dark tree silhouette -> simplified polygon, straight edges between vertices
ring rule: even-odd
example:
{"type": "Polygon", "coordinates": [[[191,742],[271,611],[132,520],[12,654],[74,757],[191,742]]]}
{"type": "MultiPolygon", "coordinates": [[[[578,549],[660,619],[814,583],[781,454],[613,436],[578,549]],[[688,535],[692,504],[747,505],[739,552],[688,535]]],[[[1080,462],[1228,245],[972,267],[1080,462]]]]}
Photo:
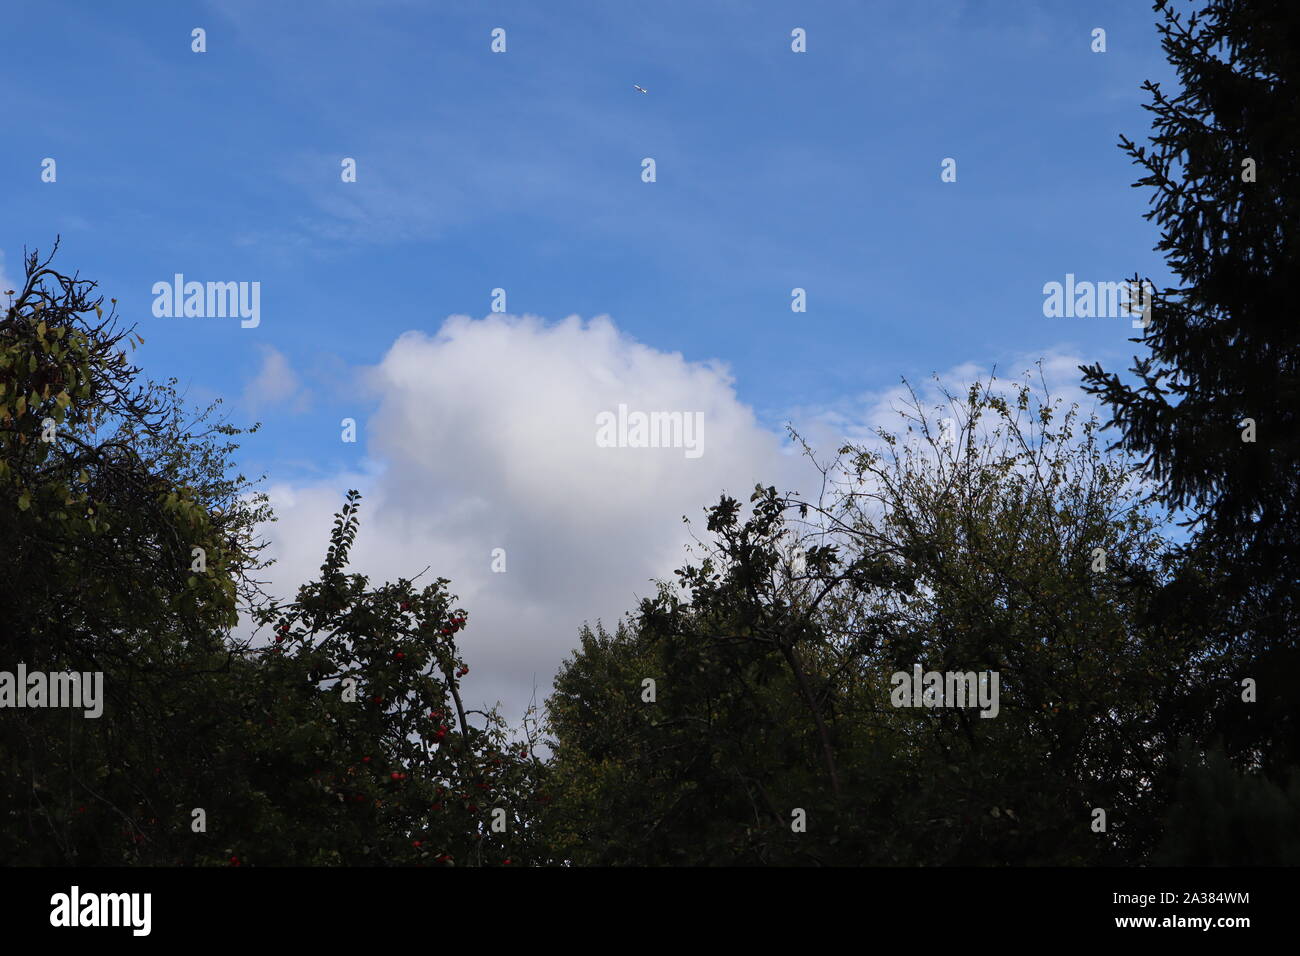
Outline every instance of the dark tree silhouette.
{"type": "Polygon", "coordinates": [[[1300,330],[1294,315],[1300,288],[1300,122],[1300,5],[1284,0],[1216,0],[1184,17],[1162,0],[1155,4],[1164,48],[1182,86],[1174,95],[1148,81],[1154,125],[1149,149],[1122,138],[1121,145],[1147,173],[1136,185],[1154,187],[1150,217],[1163,228],[1159,246],[1181,284],[1155,294],[1148,327],[1138,340],[1150,353],[1135,360],[1136,384],[1094,365],[1084,368],[1087,387],[1109,404],[1124,447],[1144,457],[1172,509],[1186,509],[1194,535],[1181,573],[1164,605],[1171,616],[1193,610],[1221,648],[1218,685],[1202,702],[1211,715],[1205,730],[1223,734],[1240,767],[1262,766],[1281,780],[1300,757],[1300,658],[1296,646],[1300,566],[1300,330]],[[1243,705],[1238,698],[1245,677],[1260,681],[1259,703],[1243,705]]]}

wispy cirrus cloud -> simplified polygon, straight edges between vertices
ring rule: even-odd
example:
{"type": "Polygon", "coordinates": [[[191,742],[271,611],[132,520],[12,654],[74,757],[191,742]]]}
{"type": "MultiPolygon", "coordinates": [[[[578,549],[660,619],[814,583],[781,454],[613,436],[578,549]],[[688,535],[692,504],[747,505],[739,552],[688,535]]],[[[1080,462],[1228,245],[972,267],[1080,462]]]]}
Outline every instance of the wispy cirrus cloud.
{"type": "Polygon", "coordinates": [[[298,414],[308,410],[313,403],[311,389],[305,388],[300,377],[291,366],[288,359],[281,351],[270,345],[260,345],[261,363],[256,373],[245,386],[241,398],[243,406],[254,414],[275,410],[298,414]]]}

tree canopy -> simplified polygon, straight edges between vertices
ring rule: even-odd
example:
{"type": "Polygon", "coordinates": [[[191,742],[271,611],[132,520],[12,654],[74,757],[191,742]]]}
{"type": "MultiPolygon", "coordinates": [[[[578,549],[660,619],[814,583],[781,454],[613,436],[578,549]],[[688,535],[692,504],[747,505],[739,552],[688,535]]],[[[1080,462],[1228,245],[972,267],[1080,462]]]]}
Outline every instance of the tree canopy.
{"type": "Polygon", "coordinates": [[[561,670],[549,708],[560,844],[586,863],[1112,863],[1139,860],[1156,844],[1173,755],[1182,725],[1182,687],[1198,678],[1198,636],[1151,620],[1151,602],[1170,571],[1171,551],[1156,527],[1134,464],[1105,456],[1096,425],[1023,383],[1009,390],[992,380],[945,401],[955,420],[947,438],[914,394],[900,433],[883,432],[874,445],[847,445],[823,469],[825,491],[813,502],[758,486],[747,509],[727,495],[707,511],[710,539],[698,563],[687,565],[615,633],[583,631],[581,649],[561,670]],[[998,712],[985,719],[976,707],[900,707],[891,695],[893,676],[924,670],[1000,676],[998,712]],[[1109,822],[1104,835],[1089,828],[1093,808],[1105,808],[1109,822]],[[806,833],[791,828],[798,810],[808,818],[806,833]],[[645,680],[654,680],[654,700],[642,692],[645,680]]]}
{"type": "Polygon", "coordinates": [[[233,426],[205,424],[213,408],[188,421],[172,383],[143,383],[124,346],[140,339],[93,295],[94,283],[61,274],[34,253],[27,261],[27,281],[0,324],[0,487],[0,646],[7,666],[23,663],[28,671],[102,673],[104,699],[99,717],[53,708],[6,709],[0,727],[1,857],[13,864],[511,864],[532,859],[530,817],[539,805],[539,760],[510,740],[496,713],[466,712],[458,688],[468,671],[455,645],[468,620],[440,578],[417,589],[412,579],[376,586],[345,568],[358,525],[359,494],[351,491],[336,520],[321,575],[283,605],[260,592],[258,525],[271,517],[266,502],[242,475],[230,475],[233,426]],[[234,632],[241,597],[259,636],[237,639],[234,632]]]}

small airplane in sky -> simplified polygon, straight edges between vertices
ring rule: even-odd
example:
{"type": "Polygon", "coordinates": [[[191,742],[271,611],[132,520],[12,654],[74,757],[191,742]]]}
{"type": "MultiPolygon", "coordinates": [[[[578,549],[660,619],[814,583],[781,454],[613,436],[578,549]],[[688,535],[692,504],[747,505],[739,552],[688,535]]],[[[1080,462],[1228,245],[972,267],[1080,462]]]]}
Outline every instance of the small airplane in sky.
{"type": "Polygon", "coordinates": [[[649,93],[646,89],[634,84],[634,88],[638,91],[642,93],[649,93]]]}

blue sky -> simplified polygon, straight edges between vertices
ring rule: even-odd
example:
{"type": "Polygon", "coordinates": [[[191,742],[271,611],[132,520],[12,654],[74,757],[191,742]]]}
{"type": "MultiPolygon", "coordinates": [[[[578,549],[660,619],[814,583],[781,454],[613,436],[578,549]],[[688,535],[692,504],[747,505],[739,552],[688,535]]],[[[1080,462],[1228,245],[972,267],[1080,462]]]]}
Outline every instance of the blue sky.
{"type": "MultiPolygon", "coordinates": [[[[736,484],[770,479],[757,446],[808,409],[861,408],[905,377],[1058,355],[1125,368],[1134,351],[1128,319],[1044,318],[1042,285],[1065,277],[1118,282],[1137,271],[1164,279],[1136,170],[1114,144],[1121,132],[1142,140],[1149,129],[1140,82],[1168,77],[1148,5],[1116,2],[654,2],[275,3],[256,0],[129,5],[53,1],[7,9],[0,249],[7,278],[20,274],[22,246],[46,248],[62,233],[61,266],[96,280],[147,340],[136,358],[153,379],[176,376],[196,402],[223,396],[233,421],[266,423],[241,452],[246,472],[267,472],[287,515],[318,492],[317,511],[354,483],[375,483],[391,536],[376,544],[375,563],[409,532],[410,557],[436,553],[449,525],[419,525],[410,508],[509,518],[454,526],[459,538],[553,541],[578,526],[574,547],[596,540],[653,554],[604,603],[579,599],[598,585],[577,568],[566,592],[540,546],[520,545],[515,612],[554,622],[556,631],[530,666],[535,673],[584,619],[625,609],[673,542],[636,542],[623,512],[557,514],[555,529],[533,515],[526,488],[449,468],[518,469],[543,481],[553,465],[528,458],[528,439],[510,446],[511,423],[573,407],[564,389],[599,362],[609,402],[680,379],[679,405],[715,409],[732,430],[754,430],[726,448],[736,484]],[[237,319],[154,318],[151,286],[180,272],[188,279],[261,282],[261,325],[244,330],[237,319]],[[486,319],[494,287],[506,289],[509,314],[541,317],[533,324],[486,319]],[[358,444],[338,440],[343,416],[363,423],[358,444]],[[341,158],[357,159],[358,182],[340,181],[341,158]],[[790,312],[793,287],[807,289],[808,312],[790,312]],[[506,29],[507,52],[490,52],[490,30],[506,29]],[[957,159],[957,182],[939,181],[944,157],[957,159]],[[191,52],[192,28],[207,30],[207,53],[191,52]],[[57,183],[41,182],[43,158],[57,159],[57,183]],[[807,30],[807,53],[790,51],[793,28],[807,30]],[[658,182],[641,182],[641,160],[655,158],[658,182]],[[1106,53],[1090,51],[1092,28],[1106,29],[1106,53]],[[438,337],[449,315],[472,320],[438,337]],[[453,394],[420,376],[460,382],[453,394]]],[[[722,474],[695,472],[679,499],[707,505],[722,474]]],[[[317,553],[326,533],[313,510],[295,533],[317,553]]],[[[497,633],[500,696],[522,680],[500,669],[515,638],[497,633]]],[[[654,512],[656,483],[628,507],[654,512]]],[[[488,604],[505,584],[468,585],[488,604]]],[[[670,525],[686,507],[667,497],[662,518],[670,525]]]]}

